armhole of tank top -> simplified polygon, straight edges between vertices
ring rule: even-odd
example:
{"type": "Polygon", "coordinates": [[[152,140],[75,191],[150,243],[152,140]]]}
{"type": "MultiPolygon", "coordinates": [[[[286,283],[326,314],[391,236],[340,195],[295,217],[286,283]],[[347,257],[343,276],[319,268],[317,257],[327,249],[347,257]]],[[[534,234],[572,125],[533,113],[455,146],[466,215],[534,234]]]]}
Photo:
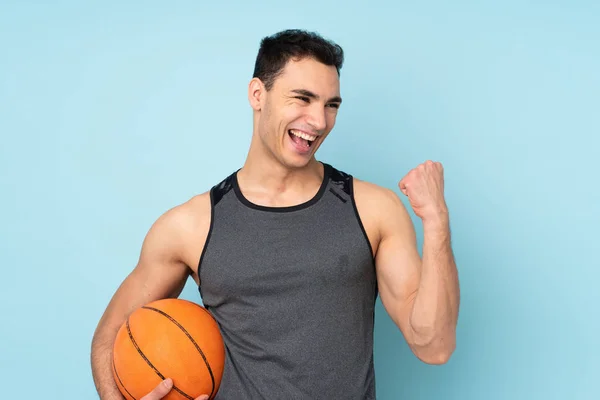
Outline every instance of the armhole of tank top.
{"type": "Polygon", "coordinates": [[[364,238],[372,260],[374,261],[375,256],[367,233],[358,210],[355,198],[354,177],[350,175],[349,180],[351,196],[351,200],[355,215],[356,218],[364,238]]]}
{"type": "Polygon", "coordinates": [[[205,240],[203,247],[198,263],[198,277],[201,287],[202,283],[201,274],[201,269],[202,265],[212,234],[213,230],[215,213],[214,194],[214,186],[210,191],[209,195],[210,199],[210,217],[209,228],[205,240]]]}

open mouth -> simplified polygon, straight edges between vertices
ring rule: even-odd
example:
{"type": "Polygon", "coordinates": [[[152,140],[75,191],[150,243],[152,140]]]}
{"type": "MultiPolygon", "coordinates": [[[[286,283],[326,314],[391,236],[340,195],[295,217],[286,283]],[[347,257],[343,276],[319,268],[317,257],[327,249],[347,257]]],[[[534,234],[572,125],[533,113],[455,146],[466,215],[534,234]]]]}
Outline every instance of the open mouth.
{"type": "Polygon", "coordinates": [[[288,133],[294,143],[303,148],[307,149],[311,147],[315,140],[316,140],[317,136],[312,135],[299,131],[293,129],[289,129],[288,133]]]}

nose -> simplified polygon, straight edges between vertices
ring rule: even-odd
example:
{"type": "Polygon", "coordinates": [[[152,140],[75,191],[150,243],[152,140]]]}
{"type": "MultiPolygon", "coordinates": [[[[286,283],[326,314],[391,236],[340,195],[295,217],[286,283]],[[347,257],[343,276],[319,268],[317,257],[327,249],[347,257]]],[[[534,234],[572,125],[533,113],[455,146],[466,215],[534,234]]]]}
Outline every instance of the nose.
{"type": "Polygon", "coordinates": [[[307,117],[307,122],[314,130],[319,132],[323,131],[327,127],[326,112],[322,105],[316,103],[310,108],[307,117]]]}

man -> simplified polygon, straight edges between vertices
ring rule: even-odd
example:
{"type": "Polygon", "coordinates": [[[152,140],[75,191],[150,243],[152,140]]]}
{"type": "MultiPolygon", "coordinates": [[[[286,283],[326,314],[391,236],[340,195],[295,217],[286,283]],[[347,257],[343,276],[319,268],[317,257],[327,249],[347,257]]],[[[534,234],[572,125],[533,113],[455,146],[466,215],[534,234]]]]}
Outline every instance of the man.
{"type": "MultiPolygon", "coordinates": [[[[161,215],[145,237],[138,263],[113,296],[95,332],[92,347],[93,380],[102,399],[122,399],[113,380],[111,370],[111,350],[117,330],[131,311],[150,301],[179,295],[189,275],[197,282],[204,304],[219,323],[226,346],[226,365],[217,399],[374,399],[373,337],[374,309],[377,295],[418,359],[430,364],[444,364],[454,351],[459,302],[458,278],[450,243],[449,218],[444,196],[442,164],[429,161],[417,166],[399,181],[399,189],[406,195],[416,215],[422,219],[424,231],[423,258],[418,253],[414,228],[404,205],[392,190],[359,180],[314,157],[317,150],[332,129],[341,103],[339,73],[344,59],[341,47],[310,32],[291,30],[263,38],[247,93],[253,112],[253,135],[245,165],[209,190],[161,215]]],[[[173,382],[168,378],[142,400],[159,400],[172,388],[173,382]]]]}

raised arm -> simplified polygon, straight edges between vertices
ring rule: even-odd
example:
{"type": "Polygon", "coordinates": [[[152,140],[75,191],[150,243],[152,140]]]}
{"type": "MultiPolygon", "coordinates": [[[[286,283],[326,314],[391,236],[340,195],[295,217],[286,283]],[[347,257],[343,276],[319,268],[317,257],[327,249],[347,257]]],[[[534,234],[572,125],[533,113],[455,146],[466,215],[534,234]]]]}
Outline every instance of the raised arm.
{"type": "Polygon", "coordinates": [[[93,379],[101,400],[123,399],[114,381],[111,368],[113,346],[117,331],[130,313],[146,303],[163,298],[175,298],[179,296],[188,278],[195,271],[188,265],[194,265],[196,255],[200,252],[205,233],[208,229],[209,208],[208,197],[201,195],[184,204],[167,211],[152,226],[144,239],[138,263],[121,284],[114,294],[100,320],[93,336],[91,350],[91,362],[93,379]]]}
{"type": "Polygon", "coordinates": [[[382,304],[402,332],[415,355],[424,362],[431,364],[442,364],[448,361],[456,346],[456,328],[458,316],[460,294],[457,270],[451,246],[449,216],[443,194],[443,171],[440,163],[427,162],[410,171],[399,183],[400,190],[407,196],[416,215],[421,218],[423,225],[423,242],[422,259],[418,252],[415,230],[409,215],[402,202],[394,192],[386,190],[381,200],[382,217],[380,221],[380,240],[376,258],[376,266],[382,304]]]}

